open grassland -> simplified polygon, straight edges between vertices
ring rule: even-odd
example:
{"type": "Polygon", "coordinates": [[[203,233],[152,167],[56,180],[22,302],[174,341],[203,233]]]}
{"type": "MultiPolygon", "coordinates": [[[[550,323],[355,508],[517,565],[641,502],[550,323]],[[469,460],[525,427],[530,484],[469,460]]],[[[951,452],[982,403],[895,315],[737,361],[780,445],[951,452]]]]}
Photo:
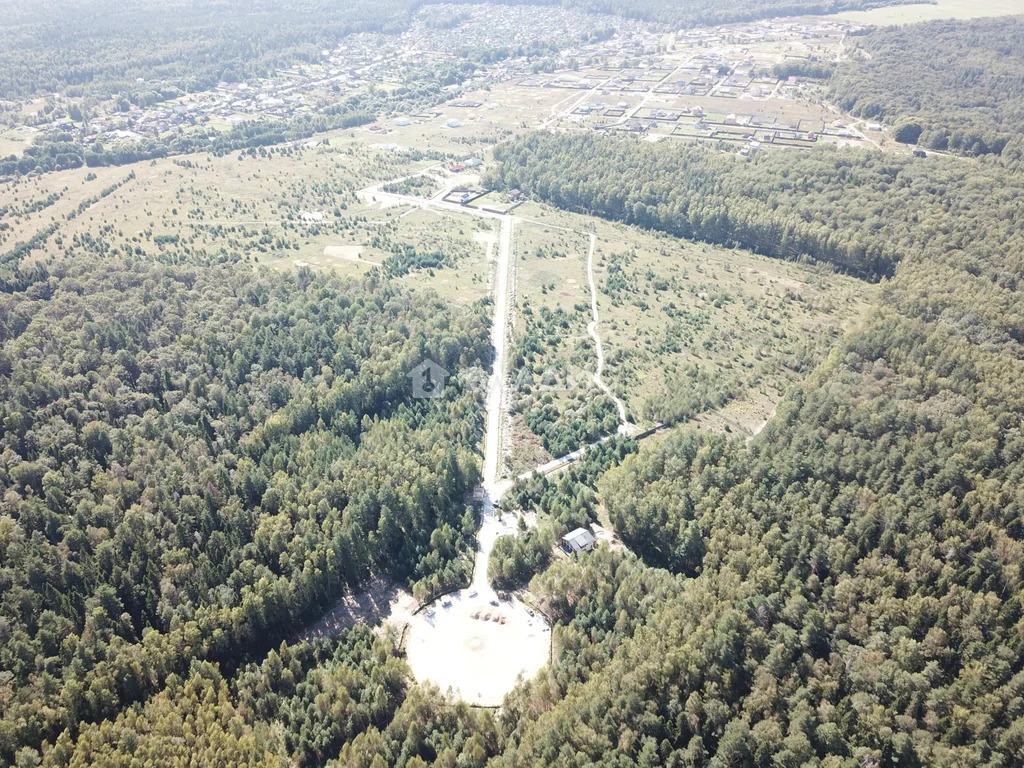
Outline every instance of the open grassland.
{"type": "MultiPolygon", "coordinates": [[[[787,388],[818,364],[846,330],[864,316],[873,286],[824,268],[770,259],[746,251],[688,242],[586,216],[564,213],[531,202],[516,211],[522,217],[547,224],[555,243],[570,241],[556,227],[596,233],[595,272],[601,321],[599,328],[607,358],[606,380],[626,402],[633,422],[645,427],[661,421],[699,419],[712,428],[751,434],[760,429],[787,388]]],[[[565,267],[548,266],[531,287],[521,262],[520,296],[535,296],[541,286],[539,305],[563,306],[576,321],[574,338],[585,325],[586,313],[571,310],[586,297],[585,283],[576,289],[584,262],[563,260],[565,267]]],[[[583,360],[573,356],[588,339],[584,336],[580,345],[557,353],[561,359],[583,360]]]]}
{"type": "Polygon", "coordinates": [[[394,145],[419,151],[449,154],[456,158],[479,157],[496,142],[535,127],[552,116],[552,110],[570,97],[578,98],[578,94],[554,89],[539,89],[521,88],[510,82],[495,85],[491,90],[472,91],[437,107],[420,113],[382,118],[372,127],[365,127],[348,133],[360,144],[385,146],[394,145]]]}
{"type": "Polygon", "coordinates": [[[419,289],[432,289],[453,304],[470,304],[488,295],[489,255],[493,257],[493,244],[497,237],[495,227],[490,223],[443,212],[397,206],[392,208],[368,210],[356,225],[340,233],[321,234],[309,239],[309,253],[302,251],[298,254],[280,252],[265,261],[275,269],[289,270],[305,266],[317,269],[330,269],[342,275],[361,275],[377,267],[419,289]],[[420,256],[441,262],[429,267],[415,267],[415,259],[420,256]],[[401,262],[405,253],[416,254],[404,266],[401,262]]]}
{"type": "Polygon", "coordinates": [[[24,151],[31,143],[33,135],[32,131],[20,130],[7,130],[5,131],[0,131],[0,157],[4,157],[10,155],[21,155],[24,151]]]}
{"type": "Polygon", "coordinates": [[[255,259],[289,256],[302,259],[323,253],[322,236],[340,235],[359,226],[364,215],[353,192],[361,185],[422,168],[431,161],[355,146],[318,145],[312,148],[279,149],[218,157],[202,155],[137,163],[127,166],[90,169],[80,168],[7,183],[0,190],[0,200],[20,208],[24,215],[4,217],[10,228],[0,233],[0,249],[7,249],[56,224],[49,254],[57,254],[83,240],[106,239],[112,247],[128,247],[138,254],[155,256],[170,249],[196,252],[234,254],[255,259]],[[39,200],[56,199],[44,209],[34,210],[39,200]]]}

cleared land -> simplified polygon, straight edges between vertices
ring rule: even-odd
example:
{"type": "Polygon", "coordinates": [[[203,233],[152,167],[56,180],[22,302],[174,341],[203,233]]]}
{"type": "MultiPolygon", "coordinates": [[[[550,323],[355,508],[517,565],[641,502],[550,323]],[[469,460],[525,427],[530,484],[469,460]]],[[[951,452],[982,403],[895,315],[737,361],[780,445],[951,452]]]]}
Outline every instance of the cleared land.
{"type": "MultiPolygon", "coordinates": [[[[608,384],[626,401],[630,419],[643,428],[679,415],[685,420],[698,416],[712,427],[749,434],[761,428],[786,389],[818,363],[846,329],[863,316],[874,286],[821,267],[770,259],[749,252],[687,242],[585,216],[574,215],[529,202],[516,211],[524,219],[548,223],[554,244],[570,242],[554,226],[596,232],[595,270],[608,384]]],[[[577,258],[543,259],[532,280],[528,262],[520,262],[520,303],[535,303],[573,318],[570,328],[585,328],[587,313],[574,307],[587,295],[579,274],[583,269],[583,239],[576,237],[577,258]]],[[[593,359],[593,344],[583,344],[573,361],[583,370],[584,350],[593,359]]],[[[566,358],[565,349],[553,353],[566,358]]]]}
{"type": "Polygon", "coordinates": [[[443,690],[450,690],[459,698],[477,706],[498,707],[520,677],[529,679],[548,663],[550,652],[550,630],[540,617],[532,615],[524,604],[518,601],[501,601],[497,607],[481,597],[471,598],[463,591],[412,618],[406,648],[408,660],[418,680],[434,682],[443,690]]]}
{"type": "Polygon", "coordinates": [[[358,204],[354,191],[366,183],[423,166],[425,162],[375,149],[353,149],[321,144],[313,148],[278,149],[253,155],[236,153],[221,158],[206,154],[105,168],[78,168],[0,185],[0,199],[18,204],[57,195],[59,199],[47,209],[17,217],[5,217],[11,228],[0,234],[0,248],[24,241],[56,221],[62,241],[50,243],[49,252],[58,254],[75,244],[75,238],[104,239],[117,246],[128,245],[136,255],[158,256],[171,252],[237,255],[254,260],[298,259],[310,262],[323,256],[325,247],[345,243],[343,237],[361,226],[367,210],[358,204]]]}

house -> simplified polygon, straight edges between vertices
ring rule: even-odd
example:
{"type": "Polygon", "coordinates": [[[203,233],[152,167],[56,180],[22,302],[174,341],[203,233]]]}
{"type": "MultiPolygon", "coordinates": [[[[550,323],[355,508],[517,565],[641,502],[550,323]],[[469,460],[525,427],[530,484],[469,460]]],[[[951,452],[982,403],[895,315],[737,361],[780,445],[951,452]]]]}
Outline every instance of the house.
{"type": "Polygon", "coordinates": [[[466,170],[466,165],[462,163],[454,163],[450,168],[451,173],[461,173],[466,170]]]}
{"type": "Polygon", "coordinates": [[[514,202],[516,202],[520,200],[522,196],[522,192],[518,189],[512,189],[508,194],[509,199],[514,202]]]}
{"type": "Polygon", "coordinates": [[[482,160],[478,158],[472,157],[465,161],[464,166],[467,168],[474,168],[478,167],[482,164],[482,160]]]}
{"type": "Polygon", "coordinates": [[[596,542],[594,535],[589,531],[583,528],[578,528],[562,537],[560,544],[561,548],[568,554],[575,554],[581,552],[589,552],[594,549],[596,542]]]}
{"type": "Polygon", "coordinates": [[[920,147],[915,147],[912,151],[913,156],[919,158],[923,158],[927,157],[927,152],[920,147]]]}
{"type": "Polygon", "coordinates": [[[882,130],[882,125],[878,123],[867,123],[865,128],[869,131],[878,132],[882,130]]]}

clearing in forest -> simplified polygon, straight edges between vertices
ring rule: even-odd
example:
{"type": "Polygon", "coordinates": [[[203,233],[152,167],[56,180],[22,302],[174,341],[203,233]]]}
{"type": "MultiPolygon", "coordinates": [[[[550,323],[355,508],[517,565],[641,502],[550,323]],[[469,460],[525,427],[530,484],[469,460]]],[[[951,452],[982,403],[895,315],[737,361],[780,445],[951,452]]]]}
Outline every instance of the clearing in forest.
{"type": "MultiPolygon", "coordinates": [[[[602,376],[614,393],[626,400],[630,420],[643,428],[667,421],[688,421],[698,417],[713,428],[751,434],[761,428],[787,389],[811,371],[866,310],[875,286],[824,267],[770,259],[747,251],[685,241],[636,228],[529,203],[515,213],[529,223],[521,227],[518,267],[518,312],[511,381],[534,381],[531,390],[518,389],[519,414],[571,407],[593,369],[595,349],[586,332],[590,314],[586,276],[587,237],[574,233],[593,232],[597,238],[594,266],[606,367],[602,376]],[[563,379],[578,385],[575,389],[557,386],[563,379]]],[[[601,402],[597,390],[584,396],[587,403],[601,402]]],[[[527,465],[541,454],[535,450],[522,460],[527,465]]],[[[566,424],[579,430],[578,417],[566,424]]],[[[544,420],[534,416],[533,423],[546,427],[544,420]]]]}

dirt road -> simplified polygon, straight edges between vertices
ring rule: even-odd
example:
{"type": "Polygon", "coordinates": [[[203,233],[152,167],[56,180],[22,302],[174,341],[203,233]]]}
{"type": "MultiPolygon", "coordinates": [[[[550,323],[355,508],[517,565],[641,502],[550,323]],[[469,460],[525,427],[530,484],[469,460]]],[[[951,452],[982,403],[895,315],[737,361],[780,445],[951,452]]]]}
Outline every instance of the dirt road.
{"type": "MultiPolygon", "coordinates": [[[[494,350],[494,366],[488,381],[486,404],[483,477],[484,511],[473,584],[489,591],[486,581],[486,562],[495,537],[492,530],[501,527],[494,521],[494,507],[510,483],[501,480],[501,453],[503,421],[505,406],[505,372],[512,289],[510,271],[514,238],[515,220],[514,216],[451,203],[435,198],[429,199],[384,192],[385,182],[364,189],[357,194],[365,202],[375,202],[383,206],[404,205],[425,209],[467,215],[499,222],[498,244],[493,283],[494,312],[491,330],[491,339],[494,350]]],[[[492,251],[492,246],[488,245],[488,256],[492,251]]]]}
{"type": "Polygon", "coordinates": [[[596,386],[613,400],[619,413],[620,424],[619,433],[627,433],[631,426],[628,420],[624,403],[602,379],[602,375],[605,363],[601,338],[598,332],[599,316],[597,297],[597,290],[594,275],[593,265],[597,239],[595,234],[589,233],[590,241],[587,262],[587,273],[591,299],[592,320],[588,325],[588,333],[594,341],[597,361],[595,371],[592,378],[596,386]]]}

